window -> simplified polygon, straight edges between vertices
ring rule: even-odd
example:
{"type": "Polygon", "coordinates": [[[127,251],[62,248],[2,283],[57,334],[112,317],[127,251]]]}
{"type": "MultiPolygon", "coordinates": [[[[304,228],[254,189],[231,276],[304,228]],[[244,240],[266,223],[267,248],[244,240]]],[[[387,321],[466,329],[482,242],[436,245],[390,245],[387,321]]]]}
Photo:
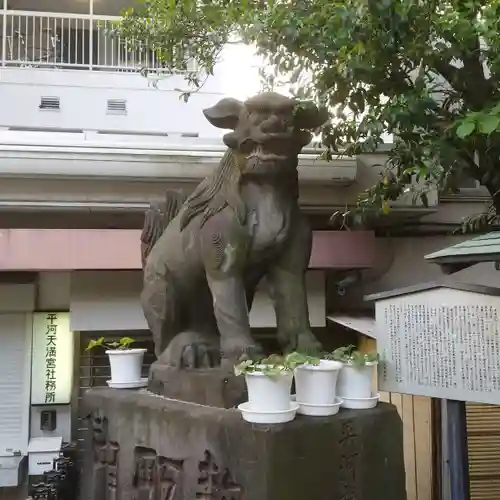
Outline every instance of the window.
{"type": "Polygon", "coordinates": [[[12,0],[8,0],[7,5],[8,10],[26,11],[49,12],[76,14],[90,14],[90,0],[12,0]]]}
{"type": "Polygon", "coordinates": [[[136,0],[94,0],[93,9],[94,15],[117,16],[121,15],[122,11],[139,5],[136,0]]]}

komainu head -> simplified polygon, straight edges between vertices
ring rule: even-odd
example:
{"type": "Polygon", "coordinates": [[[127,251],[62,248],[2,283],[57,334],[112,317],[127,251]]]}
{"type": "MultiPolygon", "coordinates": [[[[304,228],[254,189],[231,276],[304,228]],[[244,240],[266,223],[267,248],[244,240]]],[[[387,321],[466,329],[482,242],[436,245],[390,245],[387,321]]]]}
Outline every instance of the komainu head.
{"type": "Polygon", "coordinates": [[[222,99],[214,106],[203,111],[210,124],[220,128],[233,130],[223,136],[223,141],[241,161],[240,165],[243,174],[265,174],[280,173],[285,169],[296,168],[298,155],[303,147],[311,141],[312,135],[310,131],[316,129],[325,123],[328,114],[323,110],[319,110],[313,105],[301,105],[295,100],[273,92],[265,92],[257,95],[243,102],[229,98],[222,99]]]}

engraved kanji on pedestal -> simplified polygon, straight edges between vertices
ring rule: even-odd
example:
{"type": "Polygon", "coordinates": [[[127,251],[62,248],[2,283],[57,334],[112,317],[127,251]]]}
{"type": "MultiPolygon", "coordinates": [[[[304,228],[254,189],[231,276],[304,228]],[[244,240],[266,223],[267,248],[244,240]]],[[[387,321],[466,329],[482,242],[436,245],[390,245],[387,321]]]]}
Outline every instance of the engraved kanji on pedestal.
{"type": "Polygon", "coordinates": [[[244,500],[243,488],[234,481],[231,474],[228,469],[222,469],[218,466],[212,453],[207,450],[204,455],[204,459],[198,463],[198,469],[199,473],[198,482],[198,490],[196,494],[196,499],[203,500],[244,500]]]}
{"type": "Polygon", "coordinates": [[[117,500],[117,484],[118,460],[120,447],[117,442],[109,440],[108,429],[108,419],[99,412],[94,412],[89,418],[91,423],[94,470],[94,498],[101,498],[104,500],[117,500]]]}
{"type": "Polygon", "coordinates": [[[177,460],[158,455],[155,449],[137,446],[134,451],[134,455],[135,469],[133,482],[134,490],[134,500],[174,500],[182,484],[183,464],[183,460],[177,460]]]}
{"type": "Polygon", "coordinates": [[[359,438],[351,421],[347,421],[342,424],[341,435],[339,442],[340,462],[339,478],[340,500],[355,500],[359,498],[358,489],[359,478],[355,477],[358,466],[357,462],[360,455],[360,443],[359,438]]]}

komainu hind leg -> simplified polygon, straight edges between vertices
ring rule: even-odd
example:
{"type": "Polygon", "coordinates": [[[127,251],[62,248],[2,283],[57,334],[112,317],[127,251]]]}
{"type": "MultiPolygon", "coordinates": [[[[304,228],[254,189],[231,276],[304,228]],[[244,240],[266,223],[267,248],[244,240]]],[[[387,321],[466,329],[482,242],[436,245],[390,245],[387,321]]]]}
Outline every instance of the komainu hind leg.
{"type": "Polygon", "coordinates": [[[198,289],[198,295],[191,300],[192,307],[186,307],[186,297],[181,298],[174,288],[173,279],[157,277],[145,282],[141,298],[144,313],[155,343],[155,353],[159,363],[180,368],[210,368],[220,365],[220,343],[215,322],[213,316],[210,296],[198,289]]]}
{"type": "Polygon", "coordinates": [[[155,348],[155,355],[159,359],[171,341],[179,331],[179,312],[176,303],[175,291],[173,288],[173,283],[166,277],[157,276],[145,282],[141,295],[141,301],[145,317],[152,334],[155,348]]]}

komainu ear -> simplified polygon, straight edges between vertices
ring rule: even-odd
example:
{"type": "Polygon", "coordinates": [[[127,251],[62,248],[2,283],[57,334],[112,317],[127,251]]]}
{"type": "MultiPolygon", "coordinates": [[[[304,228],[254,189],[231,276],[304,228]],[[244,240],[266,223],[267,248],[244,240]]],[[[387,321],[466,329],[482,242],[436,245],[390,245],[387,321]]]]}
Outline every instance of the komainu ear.
{"type": "Polygon", "coordinates": [[[304,130],[313,130],[321,126],[327,121],[328,117],[328,111],[324,108],[317,108],[314,104],[310,103],[305,104],[301,103],[297,108],[295,114],[295,124],[297,128],[304,130]]]}
{"type": "Polygon", "coordinates": [[[224,98],[212,107],[203,110],[203,113],[209,122],[217,128],[230,129],[234,130],[236,128],[243,105],[241,101],[231,98],[224,98]]]}

